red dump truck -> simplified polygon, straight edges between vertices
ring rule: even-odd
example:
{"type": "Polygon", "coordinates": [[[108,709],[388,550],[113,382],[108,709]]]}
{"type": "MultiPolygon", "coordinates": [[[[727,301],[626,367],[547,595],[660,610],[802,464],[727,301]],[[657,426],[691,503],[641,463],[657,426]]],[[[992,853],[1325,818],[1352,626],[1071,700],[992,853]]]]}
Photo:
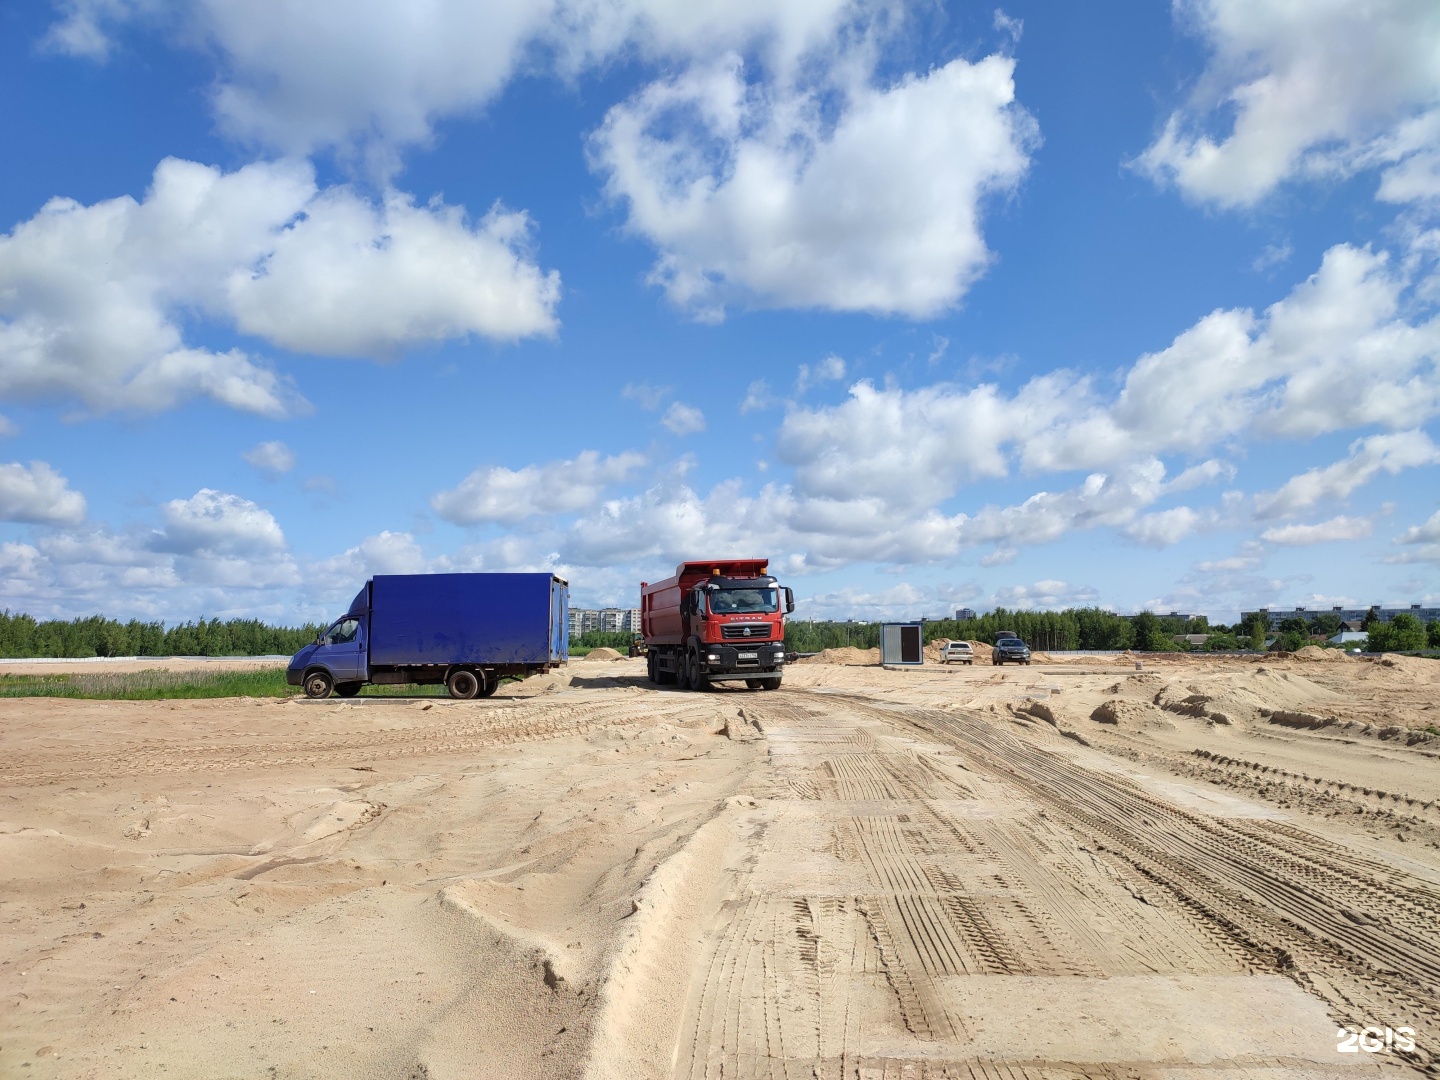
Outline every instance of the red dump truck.
{"type": "Polygon", "coordinates": [[[701,691],[718,681],[743,681],[752,690],[773,690],[781,686],[784,662],[784,615],[794,611],[793,593],[768,574],[768,560],[762,559],[694,560],[679,565],[674,576],[658,583],[641,583],[641,629],[647,652],[649,681],[658,684],[677,684],[701,691]]]}

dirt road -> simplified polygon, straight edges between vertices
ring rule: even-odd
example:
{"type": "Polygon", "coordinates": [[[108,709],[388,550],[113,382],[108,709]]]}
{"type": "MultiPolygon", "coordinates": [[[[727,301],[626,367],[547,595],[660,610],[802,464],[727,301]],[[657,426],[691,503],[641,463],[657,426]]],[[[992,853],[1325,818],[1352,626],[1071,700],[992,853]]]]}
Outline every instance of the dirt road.
{"type": "MultiPolygon", "coordinates": [[[[1429,742],[1346,728],[1344,691],[1280,669],[1182,670],[1156,676],[1042,669],[887,672],[822,665],[794,669],[783,692],[689,694],[646,687],[636,663],[584,664],[485,702],[26,703],[0,720],[0,857],[4,862],[0,1075],[44,1077],[864,1077],[1310,1077],[1429,1070],[1440,1027],[1440,854],[1436,754],[1429,742]],[[1296,708],[1212,719],[1190,684],[1255,695],[1279,676],[1296,708]],[[1366,1052],[1340,1028],[1365,1029],[1413,1030],[1418,1049],[1366,1052]]],[[[1354,671],[1357,704],[1416,686],[1405,708],[1427,709],[1428,669],[1372,686],[1354,671]]]]}

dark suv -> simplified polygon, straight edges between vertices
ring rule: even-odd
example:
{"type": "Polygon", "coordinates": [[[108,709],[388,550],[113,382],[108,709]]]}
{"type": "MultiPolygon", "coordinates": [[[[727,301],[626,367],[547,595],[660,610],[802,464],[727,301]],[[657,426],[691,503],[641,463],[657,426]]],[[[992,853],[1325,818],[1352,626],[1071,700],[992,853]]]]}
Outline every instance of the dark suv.
{"type": "Polygon", "coordinates": [[[1016,662],[1029,665],[1031,661],[1031,651],[1024,641],[1017,637],[1005,637],[997,640],[993,646],[992,663],[997,666],[1001,665],[1007,662],[1016,662]]]}

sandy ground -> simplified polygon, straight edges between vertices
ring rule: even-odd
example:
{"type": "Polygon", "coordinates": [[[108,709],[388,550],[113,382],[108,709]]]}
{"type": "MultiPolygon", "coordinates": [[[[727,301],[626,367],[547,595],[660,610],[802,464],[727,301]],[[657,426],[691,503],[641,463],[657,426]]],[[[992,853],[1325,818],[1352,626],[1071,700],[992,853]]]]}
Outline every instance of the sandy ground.
{"type": "Polygon", "coordinates": [[[1098,662],[887,670],[822,662],[794,666],[780,692],[685,692],[648,686],[642,661],[587,661],[474,702],[410,699],[99,702],[9,699],[0,709],[0,1077],[749,1078],[1181,1079],[1278,1080],[1429,1070],[1440,1033],[1440,767],[1440,662],[1278,661],[1098,662]],[[1339,1053],[1338,1028],[1414,1028],[1418,1052],[1339,1053]]]}

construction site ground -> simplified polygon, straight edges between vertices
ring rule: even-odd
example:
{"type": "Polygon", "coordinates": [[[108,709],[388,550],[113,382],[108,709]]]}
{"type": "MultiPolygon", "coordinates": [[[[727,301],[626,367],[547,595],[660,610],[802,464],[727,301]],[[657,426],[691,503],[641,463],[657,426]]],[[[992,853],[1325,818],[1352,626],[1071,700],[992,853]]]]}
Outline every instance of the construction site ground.
{"type": "Polygon", "coordinates": [[[44,1078],[590,1078],[1293,1080],[1434,1071],[1440,1021],[1440,661],[1309,657],[1143,662],[1120,656],[998,669],[987,664],[894,671],[818,659],[791,667],[781,691],[694,693],[648,685],[643,660],[581,661],[477,701],[396,698],[157,701],[5,700],[0,727],[0,1076],[44,1078]]]}

